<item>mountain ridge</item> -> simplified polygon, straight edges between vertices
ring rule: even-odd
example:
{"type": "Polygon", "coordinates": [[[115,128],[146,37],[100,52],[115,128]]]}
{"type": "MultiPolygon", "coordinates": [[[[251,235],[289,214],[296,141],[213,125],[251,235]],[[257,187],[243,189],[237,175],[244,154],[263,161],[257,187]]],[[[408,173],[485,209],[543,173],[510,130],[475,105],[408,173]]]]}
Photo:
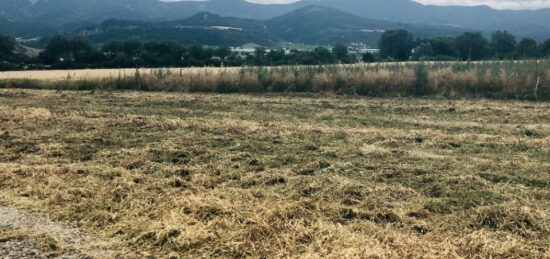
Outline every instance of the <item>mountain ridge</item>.
{"type": "Polygon", "coordinates": [[[507,30],[519,37],[532,37],[542,40],[550,37],[550,9],[530,10],[498,10],[485,6],[443,6],[425,5],[409,0],[305,0],[288,4],[256,4],[241,0],[180,1],[176,2],[163,2],[156,0],[56,0],[0,0],[0,17],[14,23],[35,24],[59,30],[68,24],[93,23],[99,23],[113,18],[131,20],[139,20],[155,22],[176,20],[190,17],[198,13],[207,12],[227,17],[246,18],[260,20],[268,20],[291,12],[310,5],[317,5],[337,9],[361,17],[376,20],[383,20],[396,23],[437,25],[449,25],[487,33],[497,30],[507,30]]]}
{"type": "Polygon", "coordinates": [[[108,20],[97,26],[88,27],[76,32],[76,35],[84,37],[98,43],[109,40],[122,40],[130,38],[135,38],[147,40],[159,39],[166,40],[174,40],[184,43],[214,45],[242,45],[248,43],[254,43],[269,46],[273,46],[285,42],[299,43],[313,45],[332,45],[338,43],[365,43],[375,47],[384,30],[395,29],[406,29],[421,36],[454,36],[464,32],[452,27],[413,25],[388,22],[363,18],[335,9],[322,6],[310,5],[284,15],[263,21],[245,18],[226,17],[206,12],[202,12],[186,19],[153,23],[140,21],[108,20]]]}

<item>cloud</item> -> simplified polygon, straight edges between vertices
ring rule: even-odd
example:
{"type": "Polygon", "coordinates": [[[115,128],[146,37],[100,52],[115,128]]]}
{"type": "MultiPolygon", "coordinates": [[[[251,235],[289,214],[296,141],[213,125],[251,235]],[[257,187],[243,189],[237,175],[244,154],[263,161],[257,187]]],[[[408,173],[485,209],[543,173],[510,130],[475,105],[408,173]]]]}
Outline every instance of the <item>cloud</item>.
{"type": "Polygon", "coordinates": [[[283,4],[295,2],[300,1],[298,0],[249,0],[247,1],[256,3],[273,4],[283,4]]]}
{"type": "MultiPolygon", "coordinates": [[[[550,0],[412,0],[423,4],[438,5],[463,5],[468,6],[487,5],[497,9],[533,9],[550,8],[550,0]]],[[[246,0],[253,3],[268,4],[283,4],[296,2],[301,0],[246,0]]],[[[163,0],[166,1],[182,1],[180,0],[163,0]]],[[[197,1],[202,1],[200,0],[194,0],[197,1]]]]}
{"type": "Polygon", "coordinates": [[[533,9],[550,8],[550,0],[414,0],[423,4],[444,5],[465,5],[470,6],[483,5],[487,5],[497,9],[533,9]]]}

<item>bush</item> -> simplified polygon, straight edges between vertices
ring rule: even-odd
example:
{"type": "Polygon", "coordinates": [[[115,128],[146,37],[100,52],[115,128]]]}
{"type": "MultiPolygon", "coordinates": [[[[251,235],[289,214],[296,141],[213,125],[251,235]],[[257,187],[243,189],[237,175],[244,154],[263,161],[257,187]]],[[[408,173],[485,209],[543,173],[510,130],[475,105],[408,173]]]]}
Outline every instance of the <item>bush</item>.
{"type": "Polygon", "coordinates": [[[413,89],[413,95],[418,96],[422,96],[426,95],[430,93],[429,82],[429,73],[427,68],[423,65],[419,65],[415,67],[415,83],[413,89]]]}

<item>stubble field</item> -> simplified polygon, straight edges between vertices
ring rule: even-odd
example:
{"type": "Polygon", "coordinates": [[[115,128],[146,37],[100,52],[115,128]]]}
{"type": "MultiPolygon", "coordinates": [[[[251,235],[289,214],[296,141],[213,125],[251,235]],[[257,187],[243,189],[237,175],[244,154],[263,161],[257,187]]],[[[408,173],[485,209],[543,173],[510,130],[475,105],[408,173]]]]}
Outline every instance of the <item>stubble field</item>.
{"type": "Polygon", "coordinates": [[[145,257],[211,257],[234,258],[248,257],[357,258],[384,257],[511,257],[550,258],[550,104],[541,102],[470,100],[448,100],[413,98],[363,98],[329,95],[229,95],[176,93],[43,91],[2,89],[0,93],[0,213],[14,218],[29,217],[20,224],[0,224],[0,243],[28,242],[41,254],[48,256],[85,254],[94,257],[140,258],[145,257]],[[35,218],[48,219],[49,224],[28,223],[35,218]]]}

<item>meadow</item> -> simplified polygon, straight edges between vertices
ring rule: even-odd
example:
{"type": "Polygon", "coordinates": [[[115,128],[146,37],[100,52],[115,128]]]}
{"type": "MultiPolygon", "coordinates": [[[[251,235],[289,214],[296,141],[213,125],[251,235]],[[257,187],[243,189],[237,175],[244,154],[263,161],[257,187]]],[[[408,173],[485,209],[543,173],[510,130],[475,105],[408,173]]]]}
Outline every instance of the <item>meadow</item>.
{"type": "MultiPolygon", "coordinates": [[[[434,258],[549,258],[550,251],[550,102],[510,100],[386,97],[374,98],[328,93],[291,93],[241,94],[191,93],[190,89],[170,89],[176,92],[103,91],[100,87],[87,91],[0,89],[0,207],[13,208],[75,228],[95,238],[81,246],[60,237],[53,232],[40,232],[22,227],[0,228],[0,244],[12,240],[29,240],[44,254],[54,256],[73,251],[99,258],[106,256],[97,251],[110,251],[110,257],[133,258],[243,258],[291,257],[296,258],[434,258]]],[[[428,74],[430,88],[450,83],[460,77],[446,77],[443,67],[441,72],[428,74]]],[[[390,70],[368,71],[388,80],[409,80],[405,77],[395,78],[390,70]]],[[[532,94],[536,83],[522,77],[525,90],[512,88],[521,93],[532,94]]],[[[503,90],[509,80],[499,79],[505,84],[493,93],[511,93],[513,89],[503,90]]],[[[415,68],[402,68],[415,78],[415,68]]],[[[483,79],[471,71],[472,80],[483,79]]],[[[548,94],[543,86],[538,98],[548,94]]],[[[332,82],[319,76],[319,82],[332,82]]]]}
{"type": "Polygon", "coordinates": [[[545,60],[531,61],[444,62],[413,62],[342,65],[223,68],[177,68],[155,69],[121,69],[30,71],[0,72],[0,88],[50,89],[61,90],[130,90],[198,93],[333,93],[341,95],[380,97],[431,96],[443,97],[448,99],[469,98],[536,100],[550,100],[550,62],[545,60]]]}

